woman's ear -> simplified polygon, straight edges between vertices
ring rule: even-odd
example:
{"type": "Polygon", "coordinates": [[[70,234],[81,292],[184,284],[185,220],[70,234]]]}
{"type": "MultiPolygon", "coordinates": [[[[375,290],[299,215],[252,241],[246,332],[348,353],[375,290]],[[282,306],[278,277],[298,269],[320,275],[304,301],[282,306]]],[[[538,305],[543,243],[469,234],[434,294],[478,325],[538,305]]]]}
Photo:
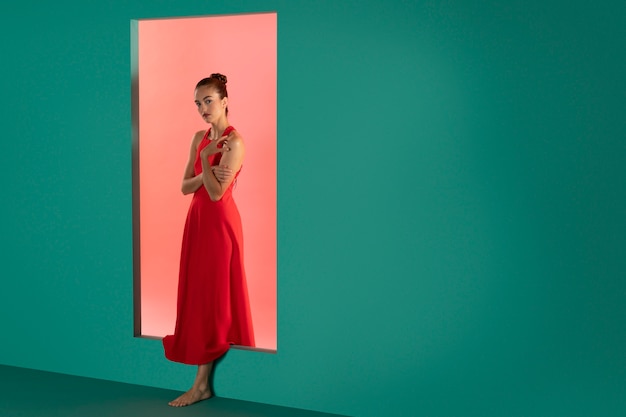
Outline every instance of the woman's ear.
{"type": "Polygon", "coordinates": [[[228,97],[224,97],[222,100],[222,104],[224,109],[226,109],[228,105],[228,97]]]}

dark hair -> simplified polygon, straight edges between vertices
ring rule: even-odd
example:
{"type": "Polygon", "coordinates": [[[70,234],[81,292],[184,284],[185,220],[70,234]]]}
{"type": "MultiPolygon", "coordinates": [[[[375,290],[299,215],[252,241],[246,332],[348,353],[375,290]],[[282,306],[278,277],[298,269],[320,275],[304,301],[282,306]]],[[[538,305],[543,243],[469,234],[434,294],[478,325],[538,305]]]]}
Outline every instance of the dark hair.
{"type": "MultiPolygon", "coordinates": [[[[227,81],[227,77],[225,75],[218,73],[213,73],[207,78],[202,79],[197,83],[196,88],[197,89],[200,87],[207,86],[212,87],[216,90],[219,95],[221,99],[228,96],[226,85],[227,81]]],[[[228,115],[228,105],[226,108],[226,115],[228,115]]]]}

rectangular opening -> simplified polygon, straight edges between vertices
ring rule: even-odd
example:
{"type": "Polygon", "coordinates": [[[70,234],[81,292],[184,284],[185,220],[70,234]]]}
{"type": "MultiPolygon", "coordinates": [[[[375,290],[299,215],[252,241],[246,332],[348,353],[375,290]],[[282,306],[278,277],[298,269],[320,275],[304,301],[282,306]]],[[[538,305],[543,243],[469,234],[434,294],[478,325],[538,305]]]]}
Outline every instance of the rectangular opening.
{"type": "Polygon", "coordinates": [[[157,338],[173,333],[176,319],[177,286],[182,234],[191,196],[181,195],[180,186],[193,134],[208,127],[197,112],[194,102],[194,89],[197,82],[213,73],[222,73],[228,76],[229,121],[244,137],[246,148],[244,165],[233,193],[243,222],[245,267],[257,350],[273,352],[277,349],[276,284],[276,244],[277,20],[276,13],[162,19],[136,20],[131,22],[131,43],[133,154],[133,239],[135,336],[157,338]]]}

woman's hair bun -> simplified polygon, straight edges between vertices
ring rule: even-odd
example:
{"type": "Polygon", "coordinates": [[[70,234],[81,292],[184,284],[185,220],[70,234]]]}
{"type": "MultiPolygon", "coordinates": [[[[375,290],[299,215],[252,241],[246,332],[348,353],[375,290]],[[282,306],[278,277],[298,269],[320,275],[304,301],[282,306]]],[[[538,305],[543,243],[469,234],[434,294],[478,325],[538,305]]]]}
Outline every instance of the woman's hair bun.
{"type": "Polygon", "coordinates": [[[219,80],[224,84],[228,83],[227,82],[227,78],[225,75],[218,73],[214,73],[212,74],[211,74],[210,78],[218,79],[219,80]]]}

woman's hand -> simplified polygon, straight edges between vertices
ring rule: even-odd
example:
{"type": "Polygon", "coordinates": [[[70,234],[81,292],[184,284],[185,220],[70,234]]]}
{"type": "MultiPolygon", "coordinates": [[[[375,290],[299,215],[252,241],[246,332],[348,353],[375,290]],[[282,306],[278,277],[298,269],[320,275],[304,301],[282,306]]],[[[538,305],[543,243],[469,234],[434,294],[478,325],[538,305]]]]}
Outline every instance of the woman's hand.
{"type": "Polygon", "coordinates": [[[217,153],[221,153],[228,152],[230,149],[228,145],[228,140],[232,134],[232,132],[227,136],[223,136],[219,139],[213,140],[205,147],[201,150],[200,154],[201,158],[205,159],[209,156],[217,153]]]}
{"type": "Polygon", "coordinates": [[[233,171],[227,166],[212,166],[211,168],[215,176],[220,183],[224,183],[229,181],[233,175],[233,171]]]}
{"type": "Polygon", "coordinates": [[[224,194],[229,188],[235,179],[237,174],[242,166],[245,150],[242,137],[234,130],[225,138],[223,137],[216,142],[223,144],[223,148],[218,148],[217,144],[211,143],[207,145],[204,149],[209,148],[203,154],[201,150],[202,176],[203,184],[208,193],[211,200],[215,202],[220,200],[224,194]],[[210,167],[209,158],[203,155],[210,155],[213,153],[222,152],[220,162],[221,168],[210,167]],[[222,179],[217,179],[219,175],[222,179]]]}

